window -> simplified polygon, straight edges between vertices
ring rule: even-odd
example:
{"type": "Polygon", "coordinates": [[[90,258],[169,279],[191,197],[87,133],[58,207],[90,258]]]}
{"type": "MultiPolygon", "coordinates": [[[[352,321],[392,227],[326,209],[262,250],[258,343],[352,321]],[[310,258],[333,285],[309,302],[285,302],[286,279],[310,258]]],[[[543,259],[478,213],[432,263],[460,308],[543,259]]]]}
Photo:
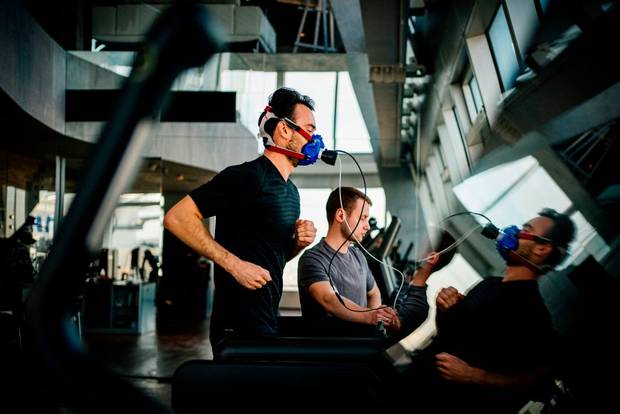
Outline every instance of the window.
{"type": "MultiPolygon", "coordinates": [[[[221,76],[221,91],[233,91],[237,92],[236,104],[240,122],[255,136],[258,132],[258,128],[257,121],[260,114],[268,102],[268,96],[277,88],[277,77],[275,72],[269,72],[242,70],[223,70],[221,76]]],[[[259,147],[262,151],[262,142],[259,147]]]]}
{"type": "Polygon", "coordinates": [[[490,44],[494,62],[499,76],[502,91],[506,91],[512,88],[519,71],[519,63],[512,37],[509,25],[503,5],[500,5],[490,25],[487,35],[490,44]]]}
{"type": "Polygon", "coordinates": [[[352,83],[348,72],[338,72],[338,85],[336,115],[336,148],[353,153],[371,153],[372,149],[369,136],[364,119],[363,119],[359,104],[353,89],[352,83]]]}
{"type": "Polygon", "coordinates": [[[477,112],[479,112],[482,108],[482,99],[478,83],[474,75],[472,78],[469,84],[474,100],[475,107],[477,112]]]}
{"type": "Polygon", "coordinates": [[[121,268],[121,273],[131,274],[131,251],[137,247],[150,250],[154,256],[160,257],[163,244],[163,202],[161,193],[126,193],[121,195],[110,221],[108,230],[104,236],[103,244],[105,248],[115,249],[119,252],[117,266],[121,268]]]}
{"type": "MultiPolygon", "coordinates": [[[[560,212],[572,211],[573,207],[571,201],[534,157],[528,156],[519,160],[504,164],[468,178],[454,188],[454,192],[466,209],[485,214],[500,228],[513,224],[520,225],[535,216],[543,207],[550,207],[560,212]]],[[[578,264],[587,256],[586,252],[591,254],[600,261],[609,248],[591,225],[585,220],[580,211],[571,214],[577,228],[577,235],[570,248],[570,255],[563,266],[573,263],[578,264]]],[[[484,219],[478,216],[474,217],[482,224],[487,223],[484,219]]]]}
{"type": "Polygon", "coordinates": [[[504,4],[513,37],[515,48],[517,51],[521,68],[525,67],[524,62],[526,56],[526,52],[529,48],[539,28],[539,16],[535,5],[533,1],[513,0],[504,0],[504,4]]]}
{"type": "Polygon", "coordinates": [[[470,78],[464,83],[462,88],[469,116],[473,123],[477,115],[482,109],[482,99],[479,88],[478,83],[473,73],[470,78]]]}
{"type": "MultiPolygon", "coordinates": [[[[317,128],[317,133],[322,136],[326,147],[330,149],[336,148],[355,153],[372,153],[372,148],[368,131],[348,72],[285,72],[284,77],[284,86],[290,87],[297,90],[301,93],[310,96],[315,102],[315,117],[317,128]]],[[[271,72],[240,70],[226,70],[221,73],[220,90],[237,92],[237,109],[241,123],[254,135],[258,132],[257,120],[260,113],[267,104],[269,95],[277,89],[277,72],[271,72]]],[[[263,149],[261,144],[258,149],[263,149]]]]}
{"type": "Polygon", "coordinates": [[[284,86],[290,87],[297,90],[301,93],[309,96],[314,100],[316,105],[314,114],[317,128],[316,133],[321,135],[327,148],[334,148],[334,120],[336,81],[336,72],[286,72],[284,76],[284,86]]]}

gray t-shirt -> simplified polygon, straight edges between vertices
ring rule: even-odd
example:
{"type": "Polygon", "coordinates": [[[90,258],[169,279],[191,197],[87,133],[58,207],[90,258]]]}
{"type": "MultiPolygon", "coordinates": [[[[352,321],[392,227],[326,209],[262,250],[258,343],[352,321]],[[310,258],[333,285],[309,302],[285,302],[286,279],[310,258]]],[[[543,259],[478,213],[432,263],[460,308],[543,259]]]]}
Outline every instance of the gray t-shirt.
{"type": "MultiPolygon", "coordinates": [[[[367,294],[375,285],[375,280],[368,266],[367,260],[359,248],[354,245],[349,247],[347,254],[338,253],[333,260],[330,273],[334,285],[340,295],[363,307],[367,307],[367,294]]],[[[318,244],[304,252],[299,261],[298,270],[298,284],[303,317],[310,317],[327,316],[326,312],[309,294],[308,289],[311,284],[321,281],[329,281],[327,271],[329,267],[329,263],[336,251],[327,244],[323,238],[318,244]]]]}

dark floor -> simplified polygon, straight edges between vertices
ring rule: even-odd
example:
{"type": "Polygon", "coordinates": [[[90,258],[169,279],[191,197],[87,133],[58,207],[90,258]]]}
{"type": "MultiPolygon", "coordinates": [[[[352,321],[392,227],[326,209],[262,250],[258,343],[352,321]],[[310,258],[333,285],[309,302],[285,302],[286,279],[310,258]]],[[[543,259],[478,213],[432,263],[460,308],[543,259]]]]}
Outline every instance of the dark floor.
{"type": "MultiPolygon", "coordinates": [[[[158,323],[156,331],[138,335],[128,335],[84,333],[83,340],[92,355],[98,359],[115,374],[122,377],[166,406],[171,408],[171,378],[174,372],[183,362],[194,359],[213,359],[208,333],[208,320],[195,323],[181,325],[177,322],[158,323]]],[[[33,349],[26,333],[24,341],[18,341],[18,335],[13,335],[9,338],[0,337],[0,413],[65,414],[73,414],[72,410],[68,408],[58,388],[59,384],[49,380],[37,357],[38,353],[33,349]]],[[[2,327],[0,333],[9,333],[2,327]]],[[[9,332],[18,332],[16,327],[9,332]]]]}
{"type": "Polygon", "coordinates": [[[210,342],[208,338],[208,320],[181,326],[177,323],[158,322],[156,331],[139,335],[85,334],[84,341],[91,352],[99,358],[115,373],[125,378],[151,396],[158,399],[167,406],[171,407],[170,396],[170,380],[176,368],[186,361],[194,359],[213,359],[210,342]]]}

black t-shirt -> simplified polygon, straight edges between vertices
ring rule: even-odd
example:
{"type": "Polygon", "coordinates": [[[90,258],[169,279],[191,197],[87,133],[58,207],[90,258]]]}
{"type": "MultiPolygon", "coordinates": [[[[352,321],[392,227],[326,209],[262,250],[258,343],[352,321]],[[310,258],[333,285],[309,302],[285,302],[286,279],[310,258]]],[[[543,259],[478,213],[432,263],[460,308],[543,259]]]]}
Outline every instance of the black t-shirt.
{"type": "Polygon", "coordinates": [[[492,412],[509,412],[522,406],[529,399],[514,393],[505,393],[495,390],[446,382],[437,373],[435,355],[444,351],[463,360],[472,366],[493,372],[510,375],[526,372],[538,367],[549,367],[553,358],[554,334],[549,313],[540,293],[537,281],[516,281],[504,282],[498,277],[488,277],[472,289],[461,302],[444,314],[439,314],[437,318],[438,335],[430,346],[424,350],[411,367],[411,374],[427,387],[432,387],[427,396],[442,395],[447,403],[454,402],[457,406],[492,412]]]}
{"type": "Polygon", "coordinates": [[[541,365],[549,356],[546,347],[550,340],[549,336],[552,331],[550,316],[540,293],[537,281],[527,280],[504,282],[498,277],[488,277],[475,286],[455,308],[444,315],[440,314],[437,320],[438,336],[436,340],[442,351],[457,355],[474,366],[491,371],[505,373],[520,372],[529,367],[541,365]]]}
{"type": "Polygon", "coordinates": [[[225,248],[241,259],[260,266],[269,271],[272,281],[259,290],[247,290],[219,266],[215,266],[215,291],[210,330],[211,341],[214,346],[226,332],[242,335],[271,335],[277,332],[277,312],[282,293],[283,270],[294,245],[295,222],[299,217],[300,210],[298,190],[291,180],[285,181],[271,161],[263,156],[255,160],[226,168],[209,182],[189,193],[204,217],[217,216],[215,240],[225,248]]]}

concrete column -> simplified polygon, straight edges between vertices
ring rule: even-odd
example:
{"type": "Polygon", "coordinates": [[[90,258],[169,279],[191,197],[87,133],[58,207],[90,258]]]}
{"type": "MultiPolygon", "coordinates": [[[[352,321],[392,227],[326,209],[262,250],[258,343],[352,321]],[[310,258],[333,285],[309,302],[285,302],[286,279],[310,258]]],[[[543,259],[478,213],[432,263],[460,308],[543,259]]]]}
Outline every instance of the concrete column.
{"type": "Polygon", "coordinates": [[[54,224],[54,236],[56,236],[60,224],[64,217],[64,206],[65,184],[66,160],[64,157],[56,156],[55,179],[55,189],[56,199],[55,203],[54,224]]]}
{"type": "Polygon", "coordinates": [[[386,209],[393,215],[398,217],[401,221],[401,229],[397,238],[403,240],[404,247],[411,241],[418,243],[426,233],[426,226],[421,206],[418,200],[414,185],[409,168],[404,166],[393,168],[383,168],[381,177],[386,197],[386,209]]]}

